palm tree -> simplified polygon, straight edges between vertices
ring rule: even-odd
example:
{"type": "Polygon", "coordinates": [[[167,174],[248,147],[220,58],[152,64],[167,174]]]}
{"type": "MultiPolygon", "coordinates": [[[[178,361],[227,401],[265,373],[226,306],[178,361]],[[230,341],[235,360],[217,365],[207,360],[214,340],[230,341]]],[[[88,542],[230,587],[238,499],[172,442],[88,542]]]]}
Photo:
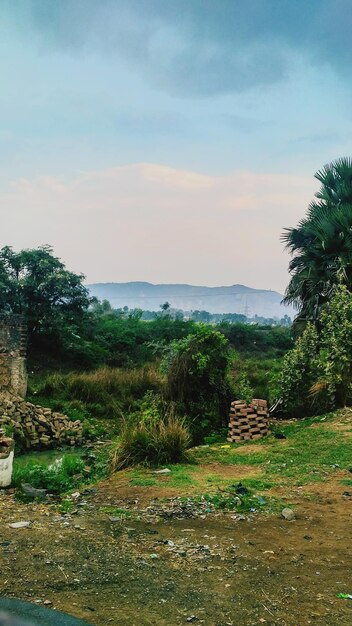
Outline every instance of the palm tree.
{"type": "Polygon", "coordinates": [[[293,257],[289,265],[291,280],[286,290],[283,303],[292,304],[298,309],[298,320],[316,320],[322,305],[330,299],[340,281],[352,292],[352,158],[340,158],[325,167],[314,175],[322,184],[308,208],[307,215],[295,228],[285,229],[282,238],[293,257]]]}

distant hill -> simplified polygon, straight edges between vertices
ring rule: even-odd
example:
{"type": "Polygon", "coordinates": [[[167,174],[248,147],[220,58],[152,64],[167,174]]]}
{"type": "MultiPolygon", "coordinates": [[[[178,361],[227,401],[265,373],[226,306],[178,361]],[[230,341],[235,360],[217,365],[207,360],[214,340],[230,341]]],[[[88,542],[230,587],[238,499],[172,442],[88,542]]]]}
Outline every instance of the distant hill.
{"type": "Polygon", "coordinates": [[[294,313],[291,307],[286,307],[281,304],[282,295],[277,292],[269,290],[254,289],[238,284],[230,286],[213,287],[195,286],[184,284],[153,284],[146,282],[129,282],[127,283],[99,283],[88,285],[90,292],[100,300],[107,299],[114,308],[122,308],[127,305],[130,309],[137,308],[153,311],[159,310],[161,303],[169,302],[172,308],[179,309],[186,311],[205,310],[211,313],[240,313],[251,317],[255,315],[266,317],[274,317],[281,318],[286,314],[293,318],[294,313]]]}

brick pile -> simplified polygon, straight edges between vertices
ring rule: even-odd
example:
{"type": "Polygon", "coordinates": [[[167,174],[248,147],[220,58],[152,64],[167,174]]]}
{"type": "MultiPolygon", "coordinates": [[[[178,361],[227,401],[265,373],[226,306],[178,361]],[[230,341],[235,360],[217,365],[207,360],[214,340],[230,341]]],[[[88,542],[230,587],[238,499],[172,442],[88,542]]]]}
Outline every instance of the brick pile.
{"type": "Polygon", "coordinates": [[[10,429],[16,442],[24,449],[38,449],[68,445],[73,446],[82,444],[83,436],[83,427],[80,420],[71,421],[68,417],[60,413],[44,407],[27,402],[23,398],[4,392],[0,394],[0,428],[10,427],[10,429]]]}
{"type": "Polygon", "coordinates": [[[254,399],[247,405],[245,401],[239,400],[232,402],[229,418],[229,426],[228,441],[236,443],[248,440],[257,440],[270,433],[268,422],[269,414],[266,400],[258,399],[254,399]]]}

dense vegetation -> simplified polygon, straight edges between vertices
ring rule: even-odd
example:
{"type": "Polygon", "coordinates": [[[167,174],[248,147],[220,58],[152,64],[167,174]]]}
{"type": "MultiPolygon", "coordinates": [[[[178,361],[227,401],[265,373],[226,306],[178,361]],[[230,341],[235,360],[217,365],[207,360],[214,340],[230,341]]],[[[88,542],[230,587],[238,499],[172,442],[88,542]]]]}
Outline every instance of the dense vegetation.
{"type": "Polygon", "coordinates": [[[83,276],[70,273],[48,247],[17,252],[5,246],[0,252],[0,313],[23,313],[28,320],[31,399],[85,420],[87,436],[120,435],[113,452],[113,467],[121,467],[134,463],[151,464],[181,461],[189,444],[202,442],[208,435],[224,434],[230,399],[263,397],[277,404],[282,415],[300,417],[317,414],[352,403],[352,249],[351,245],[352,185],[352,160],[342,159],[324,168],[316,176],[322,185],[306,216],[295,229],[288,229],[284,237],[293,256],[290,266],[292,277],[284,299],[298,307],[298,315],[294,325],[295,343],[288,318],[283,319],[281,324],[250,324],[239,315],[211,317],[206,311],[197,311],[187,319],[171,310],[168,303],[160,304],[160,312],[151,314],[126,308],[113,310],[107,301],[99,302],[90,296],[83,283],[83,276]]]}
{"type": "Polygon", "coordinates": [[[308,209],[307,215],[296,228],[287,229],[284,238],[293,255],[290,267],[292,277],[285,295],[286,302],[297,304],[298,312],[295,324],[299,336],[294,347],[285,357],[279,387],[282,400],[282,408],[285,414],[301,416],[351,404],[352,398],[351,388],[352,382],[352,235],[352,159],[342,158],[328,165],[315,175],[321,183],[321,188],[308,209]]]}

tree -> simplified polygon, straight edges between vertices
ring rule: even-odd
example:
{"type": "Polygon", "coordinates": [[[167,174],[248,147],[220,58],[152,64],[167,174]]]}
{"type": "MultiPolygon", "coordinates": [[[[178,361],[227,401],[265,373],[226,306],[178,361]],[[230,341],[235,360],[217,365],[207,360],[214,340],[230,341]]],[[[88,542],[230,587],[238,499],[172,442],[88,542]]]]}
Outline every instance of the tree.
{"type": "Polygon", "coordinates": [[[293,349],[288,352],[284,358],[280,381],[280,393],[284,413],[295,416],[303,417],[309,414],[322,412],[350,404],[352,397],[352,295],[345,285],[339,285],[329,303],[324,305],[320,314],[318,324],[308,323],[303,333],[298,339],[293,349]]]}
{"type": "Polygon", "coordinates": [[[308,323],[303,333],[297,340],[294,347],[285,355],[279,379],[279,392],[282,403],[282,407],[284,414],[292,417],[304,417],[314,412],[314,398],[309,394],[312,387],[317,380],[318,372],[317,360],[318,358],[318,333],[316,328],[312,323],[308,323]]]}
{"type": "Polygon", "coordinates": [[[201,441],[204,435],[216,430],[224,425],[224,418],[227,418],[231,396],[231,392],[228,380],[228,373],[230,362],[229,348],[227,339],[219,332],[214,330],[202,323],[195,327],[194,331],[183,339],[172,342],[164,362],[164,367],[167,377],[168,398],[176,403],[180,414],[184,414],[188,419],[195,443],[201,441]]]}
{"type": "Polygon", "coordinates": [[[322,306],[328,301],[334,293],[338,282],[342,280],[349,290],[352,290],[352,158],[342,158],[326,166],[314,176],[320,181],[321,187],[308,209],[307,215],[296,228],[287,228],[282,237],[293,257],[289,265],[289,269],[292,276],[284,297],[284,303],[296,305],[299,320],[317,320],[322,306]]]}
{"type": "Polygon", "coordinates": [[[316,388],[317,392],[323,392],[326,397],[327,408],[343,407],[351,400],[352,368],[352,295],[347,289],[345,285],[339,285],[333,298],[323,309],[320,320],[321,331],[320,336],[319,371],[319,378],[316,388]]]}
{"type": "Polygon", "coordinates": [[[87,289],[83,284],[84,276],[75,274],[67,270],[62,262],[54,255],[51,247],[45,246],[34,249],[15,252],[11,247],[5,246],[0,251],[0,313],[7,314],[22,314],[26,318],[30,340],[32,341],[41,336],[52,337],[62,334],[74,334],[82,324],[83,317],[94,299],[90,297],[87,289]]]}

